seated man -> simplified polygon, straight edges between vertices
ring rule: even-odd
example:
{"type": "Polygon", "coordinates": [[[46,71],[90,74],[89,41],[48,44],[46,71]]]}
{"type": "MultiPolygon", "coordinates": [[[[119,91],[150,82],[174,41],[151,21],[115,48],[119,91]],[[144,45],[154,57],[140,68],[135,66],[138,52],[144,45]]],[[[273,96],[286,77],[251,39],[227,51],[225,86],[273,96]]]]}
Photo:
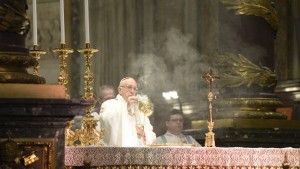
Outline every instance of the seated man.
{"type": "Polygon", "coordinates": [[[103,103],[101,107],[100,116],[100,122],[101,126],[104,130],[104,136],[103,140],[106,146],[111,146],[126,147],[143,146],[151,144],[155,141],[156,136],[151,125],[148,117],[144,113],[139,110],[138,105],[138,101],[136,96],[137,92],[137,84],[135,80],[130,77],[126,77],[121,80],[118,89],[118,93],[119,93],[115,99],[108,100],[103,103]]]}
{"type": "Polygon", "coordinates": [[[176,109],[173,109],[170,113],[167,120],[166,120],[165,124],[167,128],[167,132],[163,135],[159,136],[156,140],[156,144],[176,144],[181,145],[188,144],[192,144],[198,147],[202,147],[201,146],[192,136],[188,135],[184,135],[182,134],[183,124],[183,113],[180,111],[176,109]]]}

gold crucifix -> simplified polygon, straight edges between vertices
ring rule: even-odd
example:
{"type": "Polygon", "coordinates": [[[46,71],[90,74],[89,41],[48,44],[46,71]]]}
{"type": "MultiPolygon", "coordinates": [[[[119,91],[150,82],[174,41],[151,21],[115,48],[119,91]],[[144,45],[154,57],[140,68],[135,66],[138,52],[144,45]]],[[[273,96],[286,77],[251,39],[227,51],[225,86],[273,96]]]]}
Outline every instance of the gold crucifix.
{"type": "Polygon", "coordinates": [[[213,95],[214,97],[212,90],[212,83],[215,79],[219,79],[220,77],[214,75],[211,68],[209,68],[209,72],[205,75],[202,76],[202,78],[206,80],[209,84],[208,101],[209,99],[209,111],[208,126],[209,132],[204,135],[206,135],[205,140],[205,147],[215,147],[214,133],[212,132],[214,125],[214,124],[212,116],[212,105],[213,95]]]}

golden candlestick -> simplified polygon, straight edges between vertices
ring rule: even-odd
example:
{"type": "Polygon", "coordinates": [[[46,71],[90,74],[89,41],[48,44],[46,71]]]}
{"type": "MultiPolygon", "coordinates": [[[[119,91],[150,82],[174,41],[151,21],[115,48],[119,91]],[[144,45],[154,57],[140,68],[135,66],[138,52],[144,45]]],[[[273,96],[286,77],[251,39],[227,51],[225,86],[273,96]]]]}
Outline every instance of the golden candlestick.
{"type": "Polygon", "coordinates": [[[37,45],[33,45],[33,50],[30,50],[30,53],[34,58],[37,62],[36,63],[34,66],[33,71],[33,75],[37,75],[38,77],[39,66],[40,68],[39,64],[39,60],[42,54],[46,54],[46,52],[41,50],[38,50],[38,46],[37,45]]]}
{"type": "Polygon", "coordinates": [[[215,142],[213,130],[214,124],[212,114],[212,105],[213,95],[214,97],[212,90],[212,82],[216,79],[220,77],[215,76],[213,73],[211,68],[209,68],[209,72],[205,75],[202,76],[202,78],[206,80],[209,84],[208,101],[209,99],[209,113],[208,124],[208,128],[209,132],[205,134],[205,147],[215,147],[215,142]]]}
{"type": "Polygon", "coordinates": [[[82,121],[82,129],[78,129],[74,132],[70,130],[72,126],[72,121],[67,124],[70,124],[66,127],[65,132],[66,146],[68,146],[73,145],[75,141],[79,141],[81,146],[100,145],[100,141],[103,137],[105,132],[101,131],[97,131],[96,128],[98,119],[97,121],[91,114],[91,110],[92,111],[95,105],[96,101],[95,97],[93,93],[93,88],[91,85],[93,82],[93,75],[91,71],[91,58],[93,54],[94,53],[99,51],[96,49],[91,48],[89,43],[85,43],[86,47],[82,49],[77,50],[84,55],[85,59],[85,66],[84,81],[85,85],[84,90],[85,91],[84,95],[81,99],[88,100],[93,100],[94,104],[90,106],[86,109],[86,114],[83,118],[82,121]]]}
{"type": "Polygon", "coordinates": [[[93,73],[91,71],[91,58],[93,55],[93,53],[98,52],[98,49],[95,49],[90,47],[90,43],[86,43],[85,46],[85,48],[77,50],[81,53],[83,53],[83,54],[85,58],[85,66],[84,81],[85,85],[84,89],[85,93],[84,94],[83,99],[88,100],[94,99],[93,88],[91,85],[93,82],[93,73]]]}
{"type": "Polygon", "coordinates": [[[67,86],[68,82],[68,74],[66,70],[67,64],[66,60],[68,56],[68,54],[73,53],[73,50],[65,47],[65,44],[61,44],[61,48],[55,49],[54,48],[53,52],[57,52],[60,59],[60,73],[58,79],[58,84],[63,85],[65,86],[66,94],[66,98],[68,99],[70,98],[67,86]]]}

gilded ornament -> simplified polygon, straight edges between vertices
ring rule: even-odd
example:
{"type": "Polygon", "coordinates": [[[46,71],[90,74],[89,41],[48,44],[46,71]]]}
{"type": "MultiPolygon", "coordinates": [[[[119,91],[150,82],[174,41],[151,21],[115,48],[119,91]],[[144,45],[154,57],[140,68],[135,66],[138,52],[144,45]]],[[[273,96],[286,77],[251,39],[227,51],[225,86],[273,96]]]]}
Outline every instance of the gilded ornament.
{"type": "Polygon", "coordinates": [[[152,115],[153,111],[153,105],[151,101],[150,101],[146,95],[137,95],[138,102],[138,106],[139,110],[145,114],[147,116],[148,116],[152,115]]]}
{"type": "Polygon", "coordinates": [[[226,9],[232,10],[236,10],[235,14],[236,13],[238,15],[252,15],[264,18],[271,26],[273,29],[278,30],[279,20],[278,14],[277,13],[274,7],[272,2],[269,0],[221,0],[222,3],[229,5],[232,5],[226,9]]]}
{"type": "Polygon", "coordinates": [[[85,58],[85,66],[84,81],[85,85],[84,90],[84,96],[82,98],[86,100],[90,100],[95,99],[95,97],[93,93],[93,87],[90,85],[93,83],[94,77],[93,79],[93,74],[91,70],[91,66],[92,62],[91,59],[93,55],[93,53],[98,52],[98,49],[91,48],[90,43],[86,43],[85,46],[85,48],[77,50],[79,51],[77,52],[83,53],[83,54],[85,58]]]}
{"type": "Polygon", "coordinates": [[[219,79],[221,77],[216,76],[213,72],[211,68],[209,68],[209,72],[202,76],[202,78],[208,82],[208,98],[209,104],[208,109],[209,107],[209,118],[207,122],[208,123],[208,127],[209,133],[208,131],[205,135],[205,147],[215,147],[215,135],[213,131],[214,126],[213,115],[213,108],[212,104],[214,93],[213,95],[212,88],[212,83],[215,79],[219,79]]]}
{"type": "Polygon", "coordinates": [[[223,87],[238,87],[243,85],[247,85],[249,87],[254,84],[256,84],[262,87],[272,87],[276,85],[277,83],[277,75],[269,68],[265,66],[259,65],[257,65],[253,63],[244,56],[240,54],[225,53],[218,56],[218,58],[216,68],[217,66],[221,75],[222,73],[222,79],[221,79],[219,84],[223,87]]]}
{"type": "Polygon", "coordinates": [[[101,131],[100,132],[96,130],[97,122],[98,121],[94,119],[94,117],[88,114],[84,116],[84,117],[82,120],[82,124],[83,128],[79,130],[76,130],[75,133],[79,140],[82,146],[97,145],[101,145],[100,142],[104,135],[104,133],[105,132],[101,131]]]}

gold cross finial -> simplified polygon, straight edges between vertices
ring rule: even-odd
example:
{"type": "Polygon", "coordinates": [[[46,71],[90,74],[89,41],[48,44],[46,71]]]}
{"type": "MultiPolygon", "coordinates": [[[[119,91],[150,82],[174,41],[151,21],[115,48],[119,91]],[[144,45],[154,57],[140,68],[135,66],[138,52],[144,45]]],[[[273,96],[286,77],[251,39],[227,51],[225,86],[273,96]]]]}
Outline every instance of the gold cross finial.
{"type": "Polygon", "coordinates": [[[215,79],[219,79],[220,77],[214,75],[213,71],[212,70],[210,66],[209,68],[209,72],[205,75],[202,76],[202,78],[206,80],[209,84],[209,92],[212,92],[212,83],[215,79]]]}

